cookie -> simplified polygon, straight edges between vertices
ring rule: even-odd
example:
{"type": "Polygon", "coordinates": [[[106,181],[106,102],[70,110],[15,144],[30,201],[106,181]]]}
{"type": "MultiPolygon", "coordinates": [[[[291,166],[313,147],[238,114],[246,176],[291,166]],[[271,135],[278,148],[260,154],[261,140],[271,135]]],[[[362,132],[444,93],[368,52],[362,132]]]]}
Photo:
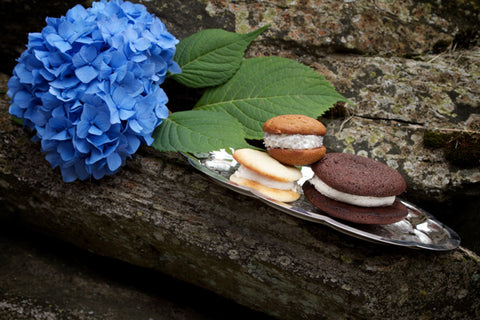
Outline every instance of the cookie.
{"type": "Polygon", "coordinates": [[[406,217],[409,210],[395,197],[406,190],[406,183],[402,176],[395,170],[380,162],[368,158],[346,153],[329,153],[320,160],[312,165],[313,177],[304,184],[303,188],[305,195],[310,202],[320,209],[333,217],[357,223],[372,224],[387,224],[399,221],[406,217]]]}
{"type": "Polygon", "coordinates": [[[262,151],[251,149],[238,149],[233,154],[233,158],[241,164],[238,169],[228,178],[233,182],[254,189],[263,194],[275,200],[285,202],[291,202],[297,200],[300,196],[297,181],[302,178],[301,172],[296,168],[284,165],[273,158],[267,153],[262,151]]]}
{"type": "Polygon", "coordinates": [[[306,181],[302,186],[305,197],[316,207],[335,218],[361,224],[373,224],[380,225],[391,224],[402,220],[408,215],[408,210],[397,198],[392,205],[384,207],[361,207],[348,204],[331,199],[318,192],[313,185],[306,181]]]}
{"type": "Polygon", "coordinates": [[[288,190],[284,190],[275,188],[268,187],[262,184],[252,180],[245,179],[236,175],[230,176],[230,181],[234,182],[241,185],[251,188],[272,199],[283,202],[291,202],[295,201],[299,199],[301,195],[298,190],[294,190],[292,189],[288,190]]]}
{"type": "Polygon", "coordinates": [[[262,128],[264,132],[276,134],[290,134],[313,135],[320,135],[322,136],[326,134],[326,127],[322,123],[315,119],[304,115],[296,114],[289,114],[285,115],[281,115],[274,117],[270,119],[265,122],[262,128]]]}
{"type": "Polygon", "coordinates": [[[264,132],[264,144],[269,154],[282,163],[289,165],[298,166],[309,165],[321,159],[326,154],[326,149],[323,143],[323,137],[326,133],[326,128],[322,123],[315,119],[304,115],[293,114],[276,116],[270,119],[265,122],[262,128],[264,132]]]}
{"type": "Polygon", "coordinates": [[[296,181],[303,177],[301,173],[296,167],[286,166],[274,159],[263,151],[245,148],[236,150],[233,154],[233,158],[243,166],[263,176],[275,181],[286,182],[296,181]]]}
{"type": "Polygon", "coordinates": [[[406,183],[402,176],[397,171],[381,162],[368,158],[352,154],[342,153],[329,153],[323,157],[320,161],[312,165],[311,168],[316,176],[329,186],[334,189],[344,193],[361,196],[382,197],[395,196],[405,191],[406,187],[406,183]]]}

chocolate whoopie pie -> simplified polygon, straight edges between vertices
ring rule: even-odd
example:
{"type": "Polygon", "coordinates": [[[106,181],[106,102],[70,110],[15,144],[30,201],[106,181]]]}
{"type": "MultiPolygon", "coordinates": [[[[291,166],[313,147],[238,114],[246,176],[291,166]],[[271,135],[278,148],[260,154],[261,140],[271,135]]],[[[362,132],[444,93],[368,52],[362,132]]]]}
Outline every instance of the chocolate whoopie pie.
{"type": "Polygon", "coordinates": [[[313,118],[303,115],[295,114],[288,114],[274,117],[266,121],[262,128],[264,132],[264,143],[270,156],[287,165],[300,166],[312,164],[322,158],[326,154],[326,149],[323,143],[323,137],[326,133],[326,127],[319,121],[313,118]]]}
{"type": "Polygon", "coordinates": [[[328,153],[322,159],[311,166],[315,176],[303,185],[303,191],[308,200],[317,207],[331,216],[356,223],[369,224],[390,224],[404,219],[408,212],[407,208],[395,197],[406,190],[406,183],[402,176],[395,170],[380,162],[368,158],[346,153],[328,153]]]}
{"type": "Polygon", "coordinates": [[[405,218],[408,212],[406,207],[396,199],[393,205],[384,207],[363,207],[351,205],[334,200],[327,197],[318,192],[313,185],[308,182],[305,182],[302,188],[305,196],[315,206],[331,216],[340,219],[361,224],[374,224],[383,225],[397,222],[405,218]]]}

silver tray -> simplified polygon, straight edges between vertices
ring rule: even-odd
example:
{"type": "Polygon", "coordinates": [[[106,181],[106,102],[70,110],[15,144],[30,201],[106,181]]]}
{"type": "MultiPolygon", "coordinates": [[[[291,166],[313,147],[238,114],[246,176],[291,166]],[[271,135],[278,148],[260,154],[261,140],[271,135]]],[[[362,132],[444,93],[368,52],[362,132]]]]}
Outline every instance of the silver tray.
{"type": "MultiPolygon", "coordinates": [[[[239,185],[229,180],[230,175],[237,169],[239,165],[230,154],[223,150],[208,153],[196,154],[183,154],[191,165],[219,184],[236,192],[259,199],[271,206],[285,213],[301,219],[329,226],[343,233],[365,240],[413,248],[419,248],[438,251],[443,251],[455,249],[460,245],[460,238],[456,232],[438,221],[430,214],[424,210],[402,199],[398,199],[408,208],[408,214],[406,218],[396,223],[387,225],[368,225],[356,224],[338,220],[327,215],[312,205],[303,195],[296,202],[286,203],[274,200],[250,188],[239,185]]],[[[300,186],[314,174],[309,167],[305,166],[301,168],[303,178],[298,182],[300,186]]]]}

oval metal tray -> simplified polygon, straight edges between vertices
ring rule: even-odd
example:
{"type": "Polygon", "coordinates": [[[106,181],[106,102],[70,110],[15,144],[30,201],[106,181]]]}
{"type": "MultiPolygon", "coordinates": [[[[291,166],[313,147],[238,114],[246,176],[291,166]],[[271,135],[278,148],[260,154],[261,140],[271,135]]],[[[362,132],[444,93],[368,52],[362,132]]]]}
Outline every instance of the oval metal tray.
{"type": "MultiPolygon", "coordinates": [[[[457,233],[434,218],[431,214],[409,202],[399,199],[408,209],[408,214],[406,218],[396,223],[387,225],[370,225],[356,224],[338,220],[327,215],[315,207],[302,195],[297,201],[289,203],[280,202],[265,196],[253,189],[239,185],[229,180],[230,175],[234,173],[239,165],[230,154],[223,150],[208,153],[196,154],[183,154],[192,166],[221,185],[242,194],[257,198],[271,206],[283,212],[298,218],[326,225],[346,234],[365,240],[413,248],[419,248],[438,251],[443,251],[455,249],[460,245],[460,238],[457,233]]],[[[314,174],[308,166],[303,166],[302,171],[303,178],[298,182],[300,186],[314,174]]]]}

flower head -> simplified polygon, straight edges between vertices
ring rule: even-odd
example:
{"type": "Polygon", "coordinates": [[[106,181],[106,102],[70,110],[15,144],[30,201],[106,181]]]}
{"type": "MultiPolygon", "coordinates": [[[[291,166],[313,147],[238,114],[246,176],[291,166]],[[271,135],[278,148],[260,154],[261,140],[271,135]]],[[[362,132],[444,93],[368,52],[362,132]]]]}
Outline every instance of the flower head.
{"type": "Polygon", "coordinates": [[[86,9],[80,5],[75,6],[60,18],[46,18],[47,24],[40,33],[30,33],[26,50],[21,55],[10,79],[8,94],[11,98],[10,114],[25,120],[23,125],[35,131],[34,139],[41,141],[41,148],[52,167],[60,167],[64,181],[84,180],[92,177],[99,179],[106,175],[116,173],[141,144],[151,144],[153,130],[168,116],[167,97],[159,85],[163,82],[168,72],[175,73],[182,72],[173,58],[178,40],[166,30],[165,25],[142,5],[119,0],[93,2],[91,8],[86,9]]]}

